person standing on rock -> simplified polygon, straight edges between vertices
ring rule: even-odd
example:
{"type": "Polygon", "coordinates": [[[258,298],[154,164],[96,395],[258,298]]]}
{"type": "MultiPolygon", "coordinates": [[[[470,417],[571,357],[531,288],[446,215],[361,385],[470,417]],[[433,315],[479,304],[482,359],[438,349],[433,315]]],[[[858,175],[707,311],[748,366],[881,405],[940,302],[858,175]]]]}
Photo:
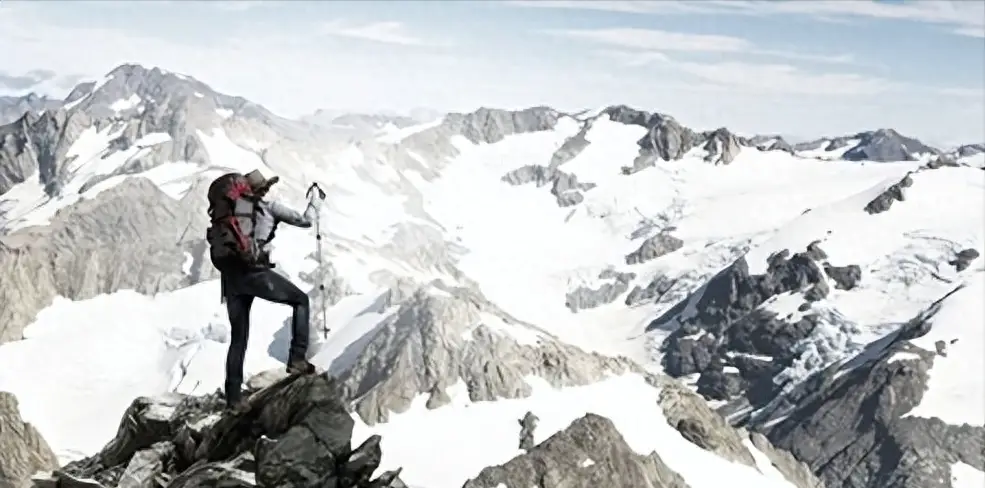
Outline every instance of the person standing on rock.
{"type": "Polygon", "coordinates": [[[292,307],[291,338],[286,371],[292,374],[309,374],[315,372],[315,368],[306,358],[309,336],[309,300],[307,294],[285,277],[273,270],[275,266],[270,260],[270,245],[279,222],[305,229],[313,225],[326,194],[314,184],[309,190],[307,208],[302,214],[277,201],[269,201],[265,198],[271,186],[280,180],[277,176],[267,179],[257,170],[245,174],[229,173],[218,178],[209,186],[208,195],[211,223],[206,236],[210,246],[210,258],[221,276],[221,300],[225,302],[231,329],[231,338],[226,361],[225,396],[229,407],[236,407],[242,400],[243,371],[250,326],[250,312],[255,297],[292,307]]]}

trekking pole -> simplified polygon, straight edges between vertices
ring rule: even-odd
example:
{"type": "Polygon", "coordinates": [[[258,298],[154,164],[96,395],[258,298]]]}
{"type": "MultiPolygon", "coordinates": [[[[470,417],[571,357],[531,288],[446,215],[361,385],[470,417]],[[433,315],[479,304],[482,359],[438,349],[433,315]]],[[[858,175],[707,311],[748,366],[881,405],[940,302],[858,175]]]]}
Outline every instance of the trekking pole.
{"type": "MultiPolygon", "coordinates": [[[[316,259],[318,264],[319,274],[319,290],[321,294],[321,311],[323,336],[326,340],[329,331],[327,324],[327,309],[325,291],[324,279],[321,274],[324,272],[323,266],[322,249],[322,236],[320,230],[320,208],[316,210],[315,228],[316,236],[316,259]]],[[[310,199],[312,191],[317,190],[323,199],[325,194],[316,183],[312,183],[305,195],[310,199]]]]}

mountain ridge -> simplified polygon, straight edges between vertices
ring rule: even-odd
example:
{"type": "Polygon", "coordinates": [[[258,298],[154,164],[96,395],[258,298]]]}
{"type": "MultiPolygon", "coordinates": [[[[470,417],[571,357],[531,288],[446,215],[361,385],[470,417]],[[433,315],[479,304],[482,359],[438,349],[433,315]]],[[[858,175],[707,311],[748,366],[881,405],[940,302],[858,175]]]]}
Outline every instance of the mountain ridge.
{"type": "MultiPolygon", "coordinates": [[[[960,154],[962,148],[966,151],[985,152],[979,143],[964,144],[950,151],[932,147],[912,138],[903,135],[891,128],[881,128],[833,137],[823,136],[792,144],[785,141],[782,136],[774,135],[739,136],[738,140],[744,145],[769,150],[797,151],[815,149],[823,146],[828,151],[835,151],[849,145],[853,146],[837,157],[855,161],[862,160],[885,161],[898,160],[900,154],[916,159],[920,154],[940,155],[946,153],[960,154]],[[903,145],[902,153],[896,144],[903,145]]],[[[316,126],[361,131],[379,129],[386,124],[392,124],[398,129],[438,118],[439,113],[425,109],[416,109],[405,115],[381,113],[377,114],[366,114],[320,109],[311,114],[299,117],[296,121],[316,126]]],[[[84,81],[77,84],[62,101],[31,93],[18,97],[0,97],[0,125],[6,123],[17,112],[36,111],[53,108],[62,105],[74,106],[73,103],[87,97],[95,89],[101,88],[100,81],[84,81]]],[[[148,68],[138,64],[130,63],[118,66],[107,73],[106,77],[121,75],[146,73],[150,76],[174,77],[186,81],[190,86],[200,87],[202,92],[216,93],[205,83],[190,76],[177,74],[158,67],[148,68]]],[[[236,101],[230,105],[252,104],[241,97],[222,96],[236,101]]],[[[601,111],[615,111],[628,108],[624,105],[609,105],[601,111]]],[[[727,128],[696,131],[704,134],[718,130],[730,132],[727,128]]],[[[665,118],[674,119],[669,114],[659,114],[665,118]]]]}

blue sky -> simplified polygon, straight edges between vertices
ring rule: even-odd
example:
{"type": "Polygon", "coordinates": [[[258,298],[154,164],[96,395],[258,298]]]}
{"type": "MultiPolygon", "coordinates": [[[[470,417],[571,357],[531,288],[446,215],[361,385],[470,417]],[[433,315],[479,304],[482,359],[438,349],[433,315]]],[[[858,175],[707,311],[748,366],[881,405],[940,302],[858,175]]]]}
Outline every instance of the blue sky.
{"type": "Polygon", "coordinates": [[[80,78],[97,78],[124,61],[152,65],[194,76],[225,92],[246,97],[290,117],[323,108],[368,111],[404,111],[417,107],[464,111],[486,106],[513,108],[543,104],[571,110],[620,103],[667,113],[702,130],[725,125],[740,133],[779,133],[803,138],[890,126],[942,146],[985,140],[985,3],[976,1],[882,2],[736,1],[515,1],[337,2],[271,1],[0,2],[0,44],[8,54],[0,74],[0,91],[15,93],[30,90],[61,96],[80,78]]]}

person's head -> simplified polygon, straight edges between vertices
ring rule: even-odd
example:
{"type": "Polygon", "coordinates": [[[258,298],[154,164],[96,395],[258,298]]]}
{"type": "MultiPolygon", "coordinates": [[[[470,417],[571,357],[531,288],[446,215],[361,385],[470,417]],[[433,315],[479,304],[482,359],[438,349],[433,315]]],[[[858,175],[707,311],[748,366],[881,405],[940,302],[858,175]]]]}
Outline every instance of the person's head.
{"type": "Polygon", "coordinates": [[[257,197],[262,198],[268,193],[271,186],[279,181],[279,176],[274,176],[269,179],[265,178],[258,170],[254,170],[245,175],[246,179],[250,186],[253,192],[257,197]]]}

